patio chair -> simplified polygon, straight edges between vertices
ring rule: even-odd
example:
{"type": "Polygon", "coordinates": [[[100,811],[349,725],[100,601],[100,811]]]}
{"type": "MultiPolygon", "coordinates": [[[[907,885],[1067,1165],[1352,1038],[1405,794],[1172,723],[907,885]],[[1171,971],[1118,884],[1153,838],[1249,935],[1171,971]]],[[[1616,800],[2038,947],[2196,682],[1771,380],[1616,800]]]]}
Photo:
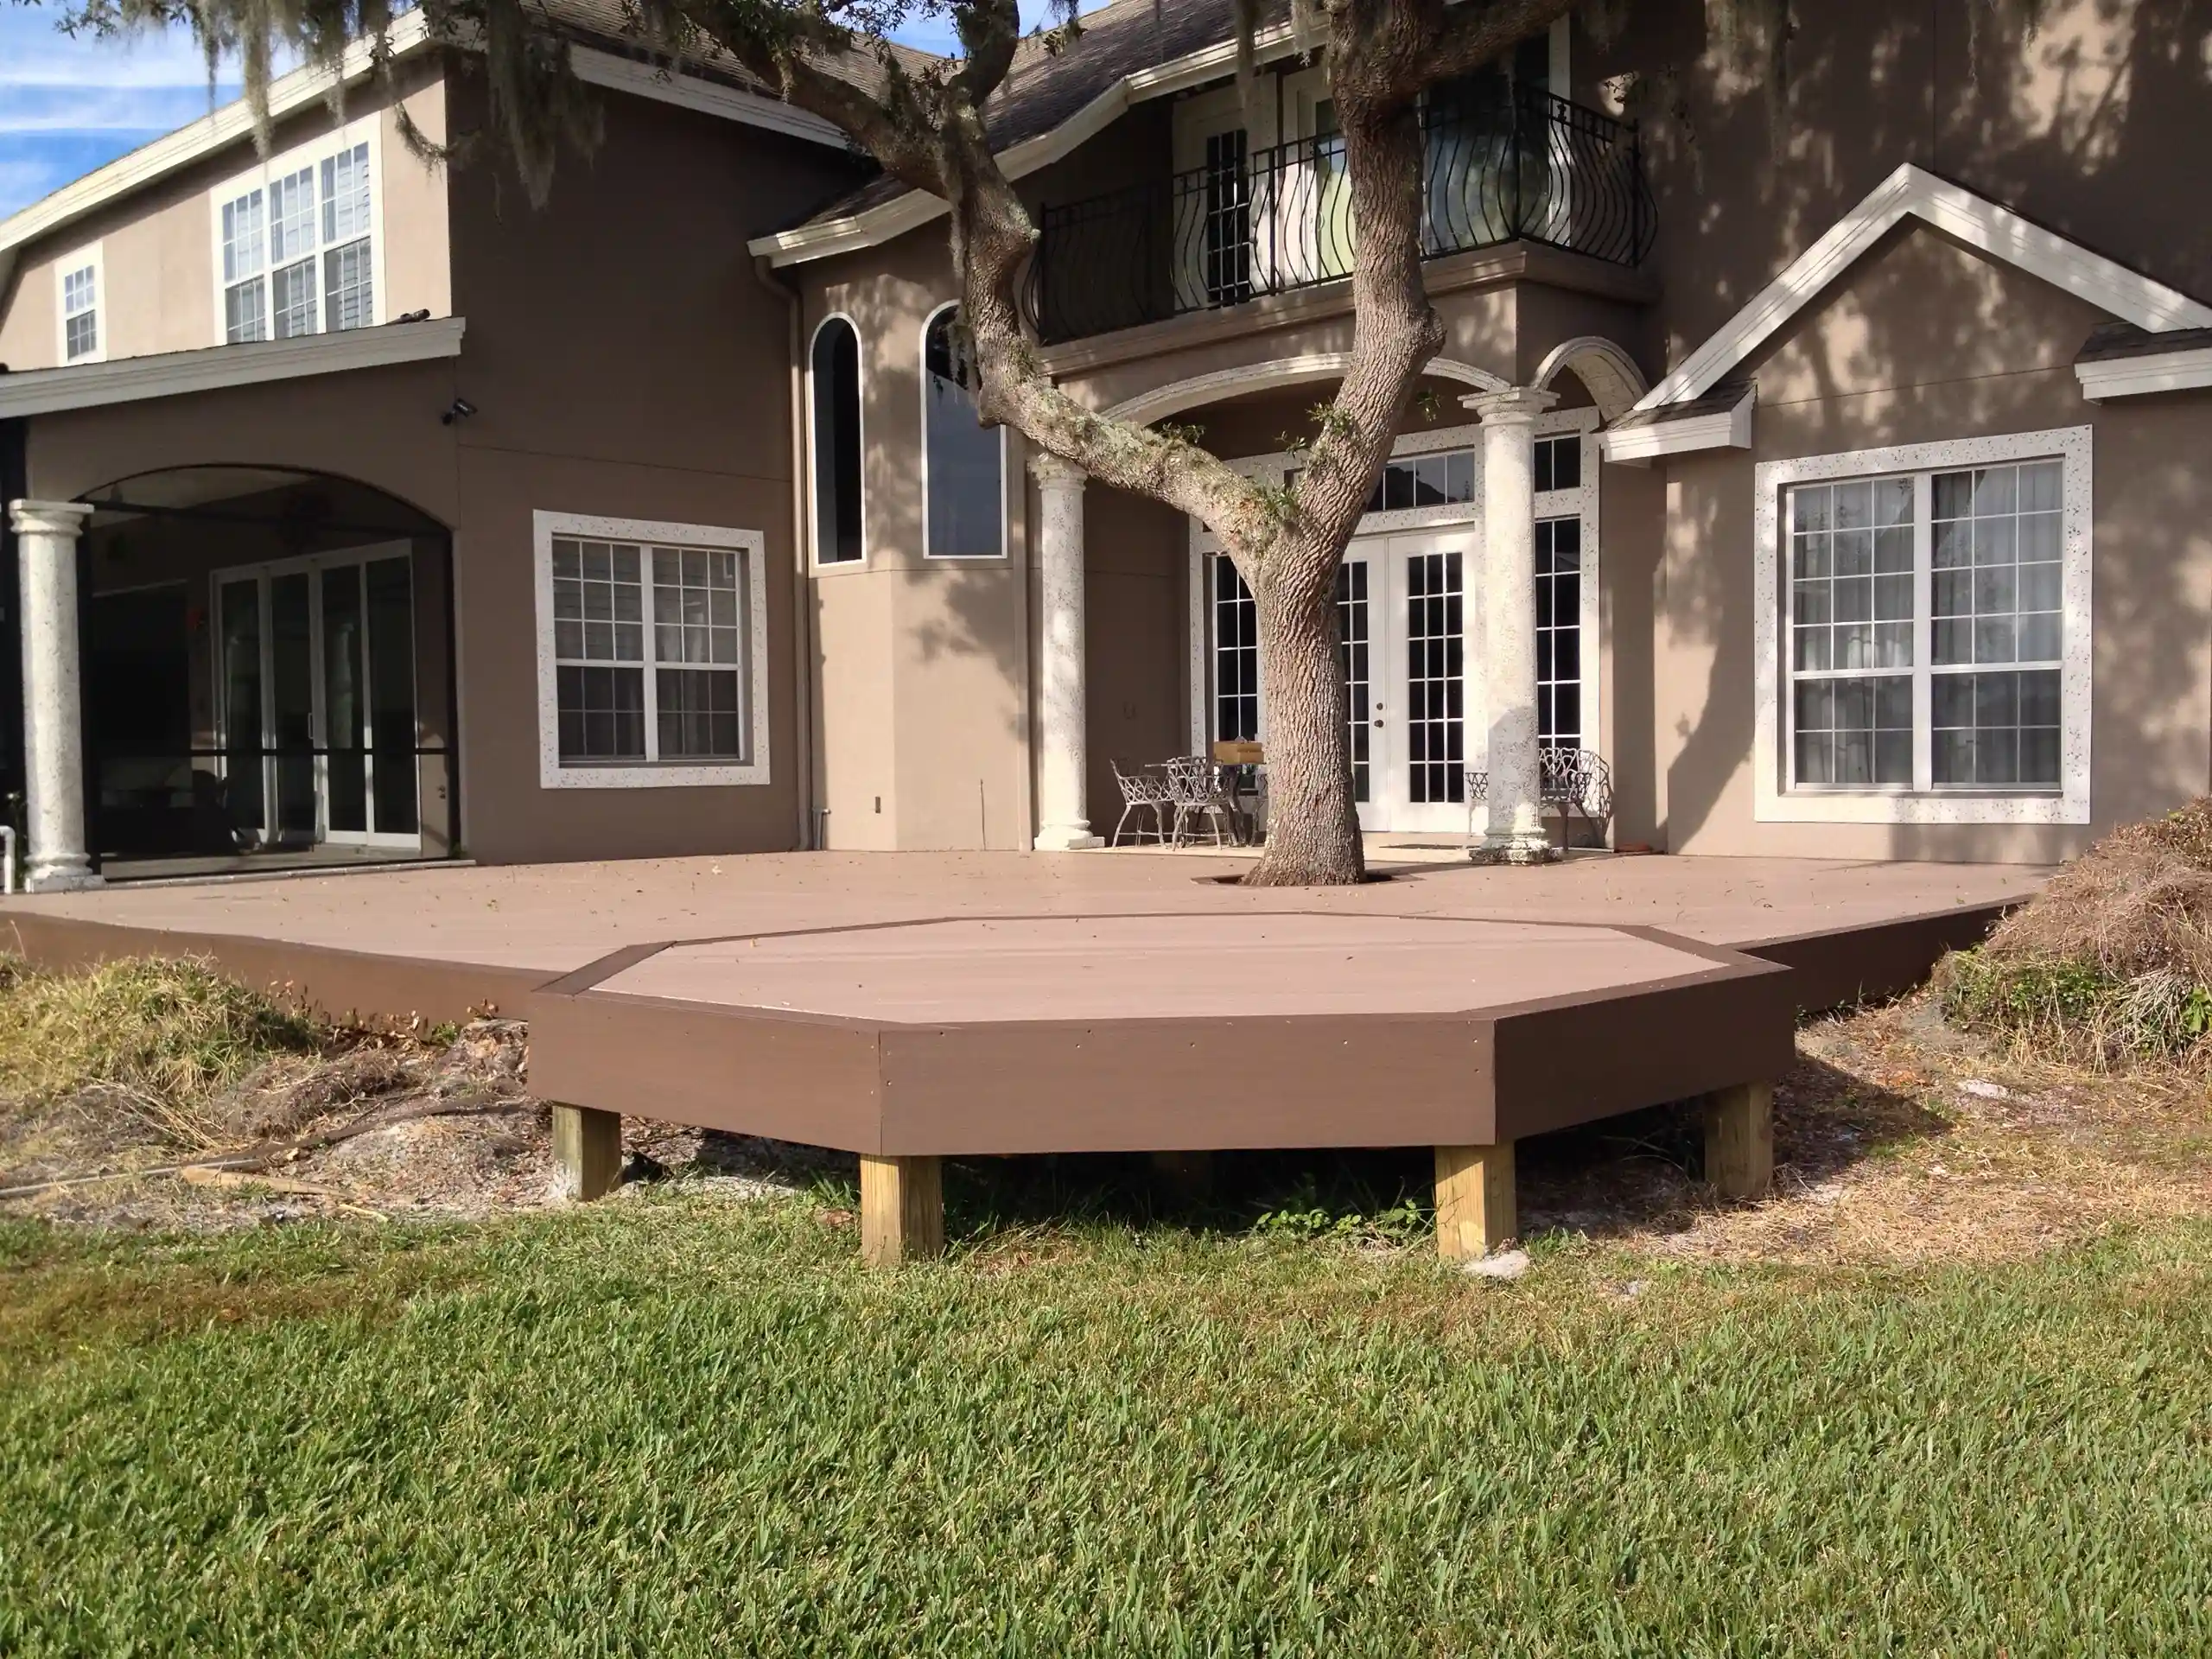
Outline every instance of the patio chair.
{"type": "Polygon", "coordinates": [[[1216,847],[1223,845],[1223,829],[1229,830],[1229,844],[1241,844],[1236,804],[1222,766],[1204,756],[1186,756],[1172,759],[1165,763],[1174,812],[1173,845],[1182,846],[1185,822],[1194,816],[1207,820],[1216,847]]]}
{"type": "MultiPolygon", "coordinates": [[[[1599,753],[1590,749],[1547,747],[1540,750],[1539,807],[1559,810],[1566,847],[1574,846],[1574,819],[1578,815],[1593,827],[1609,823],[1613,807],[1613,788],[1609,765],[1599,753]]],[[[1476,836],[1476,812],[1487,800],[1488,771],[1469,768],[1465,775],[1469,839],[1476,836]]],[[[1599,845],[1604,844],[1601,829],[1599,845]]]]}
{"type": "MultiPolygon", "coordinates": [[[[1170,813],[1173,804],[1168,779],[1139,767],[1128,769],[1119,759],[1109,760],[1123,801],[1124,808],[1109,841],[1117,847],[1132,816],[1148,811],[1152,814],[1152,839],[1163,846],[1170,838],[1170,813]]],[[[1141,843],[1146,832],[1141,816],[1132,836],[1135,842],[1141,843]]]]}

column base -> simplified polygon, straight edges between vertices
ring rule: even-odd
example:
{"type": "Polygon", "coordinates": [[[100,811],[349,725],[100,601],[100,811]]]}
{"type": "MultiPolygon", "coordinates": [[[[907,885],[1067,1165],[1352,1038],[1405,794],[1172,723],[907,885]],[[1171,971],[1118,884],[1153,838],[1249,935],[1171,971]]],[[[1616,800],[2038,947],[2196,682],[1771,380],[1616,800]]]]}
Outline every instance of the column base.
{"type": "Polygon", "coordinates": [[[33,865],[24,874],[23,891],[29,893],[86,890],[105,887],[104,879],[86,865],[76,863],[45,866],[33,865]]]}
{"type": "Polygon", "coordinates": [[[1033,849],[1040,851],[1090,850],[1102,848],[1106,844],[1103,838],[1090,832],[1088,823],[1078,823],[1068,825],[1052,825],[1041,830],[1033,840],[1033,849]]]}
{"type": "Polygon", "coordinates": [[[1540,831],[1525,834],[1487,835],[1467,850],[1471,862],[1485,866],[1503,865],[1527,866],[1560,861],[1564,851],[1553,844],[1548,834],[1540,831]]]}

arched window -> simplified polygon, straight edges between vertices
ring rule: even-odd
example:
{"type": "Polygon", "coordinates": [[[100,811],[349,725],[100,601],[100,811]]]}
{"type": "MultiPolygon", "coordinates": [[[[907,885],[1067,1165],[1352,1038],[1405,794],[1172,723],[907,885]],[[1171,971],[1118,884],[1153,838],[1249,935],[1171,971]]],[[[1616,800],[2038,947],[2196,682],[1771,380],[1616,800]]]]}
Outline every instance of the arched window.
{"type": "Polygon", "coordinates": [[[859,561],[863,557],[860,368],[858,337],[850,321],[833,315],[817,329],[811,353],[811,405],[816,563],[823,564],[859,561]]]}
{"type": "Polygon", "coordinates": [[[945,306],[925,324],[923,378],[927,557],[999,557],[1004,555],[1004,496],[1002,430],[980,425],[975,398],[969,387],[973,377],[969,343],[958,326],[957,307],[945,306]]]}

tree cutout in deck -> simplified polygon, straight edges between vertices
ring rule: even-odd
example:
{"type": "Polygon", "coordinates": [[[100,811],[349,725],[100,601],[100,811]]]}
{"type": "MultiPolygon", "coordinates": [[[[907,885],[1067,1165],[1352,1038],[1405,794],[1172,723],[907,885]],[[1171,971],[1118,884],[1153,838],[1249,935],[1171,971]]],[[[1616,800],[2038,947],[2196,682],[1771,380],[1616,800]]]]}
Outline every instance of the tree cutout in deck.
{"type": "MultiPolygon", "coordinates": [[[[676,67],[721,52],[801,110],[835,123],[893,178],[948,203],[950,247],[981,420],[1009,425],[1100,482],[1163,504],[1205,523],[1254,595],[1266,708],[1271,804],[1269,842],[1247,881],[1257,885],[1350,885],[1365,874],[1351,780],[1335,594],[1336,575],[1444,329],[1425,292],[1422,95],[1432,86],[1485,69],[1573,11],[1601,40],[1649,0],[1292,0],[1288,16],[1299,48],[1324,62],[1348,200],[1354,346],[1337,395],[1315,411],[1315,432],[1293,486],[1274,490],[1249,481],[1173,428],[1150,428],[1085,409],[1053,384],[1023,322],[1020,299],[1038,231],[990,148],[985,107],[1014,68],[1023,33],[1017,0],[627,0],[626,26],[651,51],[676,67]],[[911,19],[949,14],[963,54],[918,67],[887,37],[911,19]]],[[[525,0],[424,0],[419,10],[435,39],[481,53],[496,137],[535,198],[545,198],[561,145],[592,143],[596,105],[572,73],[556,5],[525,0]]],[[[237,51],[265,143],[270,66],[280,49],[334,66],[352,39],[369,38],[378,75],[391,83],[389,0],[79,0],[64,26],[114,35],[150,20],[188,24],[211,55],[237,51]]],[[[1781,123],[1794,0],[1705,0],[1710,25],[1781,123]]],[[[1238,81],[1255,102],[1256,38],[1274,16],[1257,0],[1232,0],[1238,81]]],[[[1056,24],[1039,38],[1049,54],[1084,50],[1077,0],[1050,0],[1056,24]]],[[[1962,0],[1969,14],[2038,8],[2041,0],[1962,0]]],[[[435,151],[394,98],[403,135],[423,153],[435,151]]]]}

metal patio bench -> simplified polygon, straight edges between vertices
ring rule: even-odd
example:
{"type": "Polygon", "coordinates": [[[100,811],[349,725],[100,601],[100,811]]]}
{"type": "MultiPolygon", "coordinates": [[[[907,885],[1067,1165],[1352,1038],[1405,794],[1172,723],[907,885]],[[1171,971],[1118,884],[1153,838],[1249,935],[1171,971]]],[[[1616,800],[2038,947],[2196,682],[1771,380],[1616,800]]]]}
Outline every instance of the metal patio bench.
{"type": "MultiPolygon", "coordinates": [[[[1613,807],[1613,787],[1609,764],[1593,749],[1546,747],[1540,750],[1539,807],[1560,810],[1567,847],[1573,847],[1573,822],[1578,814],[1586,823],[1600,828],[1610,821],[1613,807]]],[[[1469,839],[1477,835],[1476,815],[1478,807],[1487,803],[1488,771],[1469,768],[1465,774],[1469,839]]]]}

